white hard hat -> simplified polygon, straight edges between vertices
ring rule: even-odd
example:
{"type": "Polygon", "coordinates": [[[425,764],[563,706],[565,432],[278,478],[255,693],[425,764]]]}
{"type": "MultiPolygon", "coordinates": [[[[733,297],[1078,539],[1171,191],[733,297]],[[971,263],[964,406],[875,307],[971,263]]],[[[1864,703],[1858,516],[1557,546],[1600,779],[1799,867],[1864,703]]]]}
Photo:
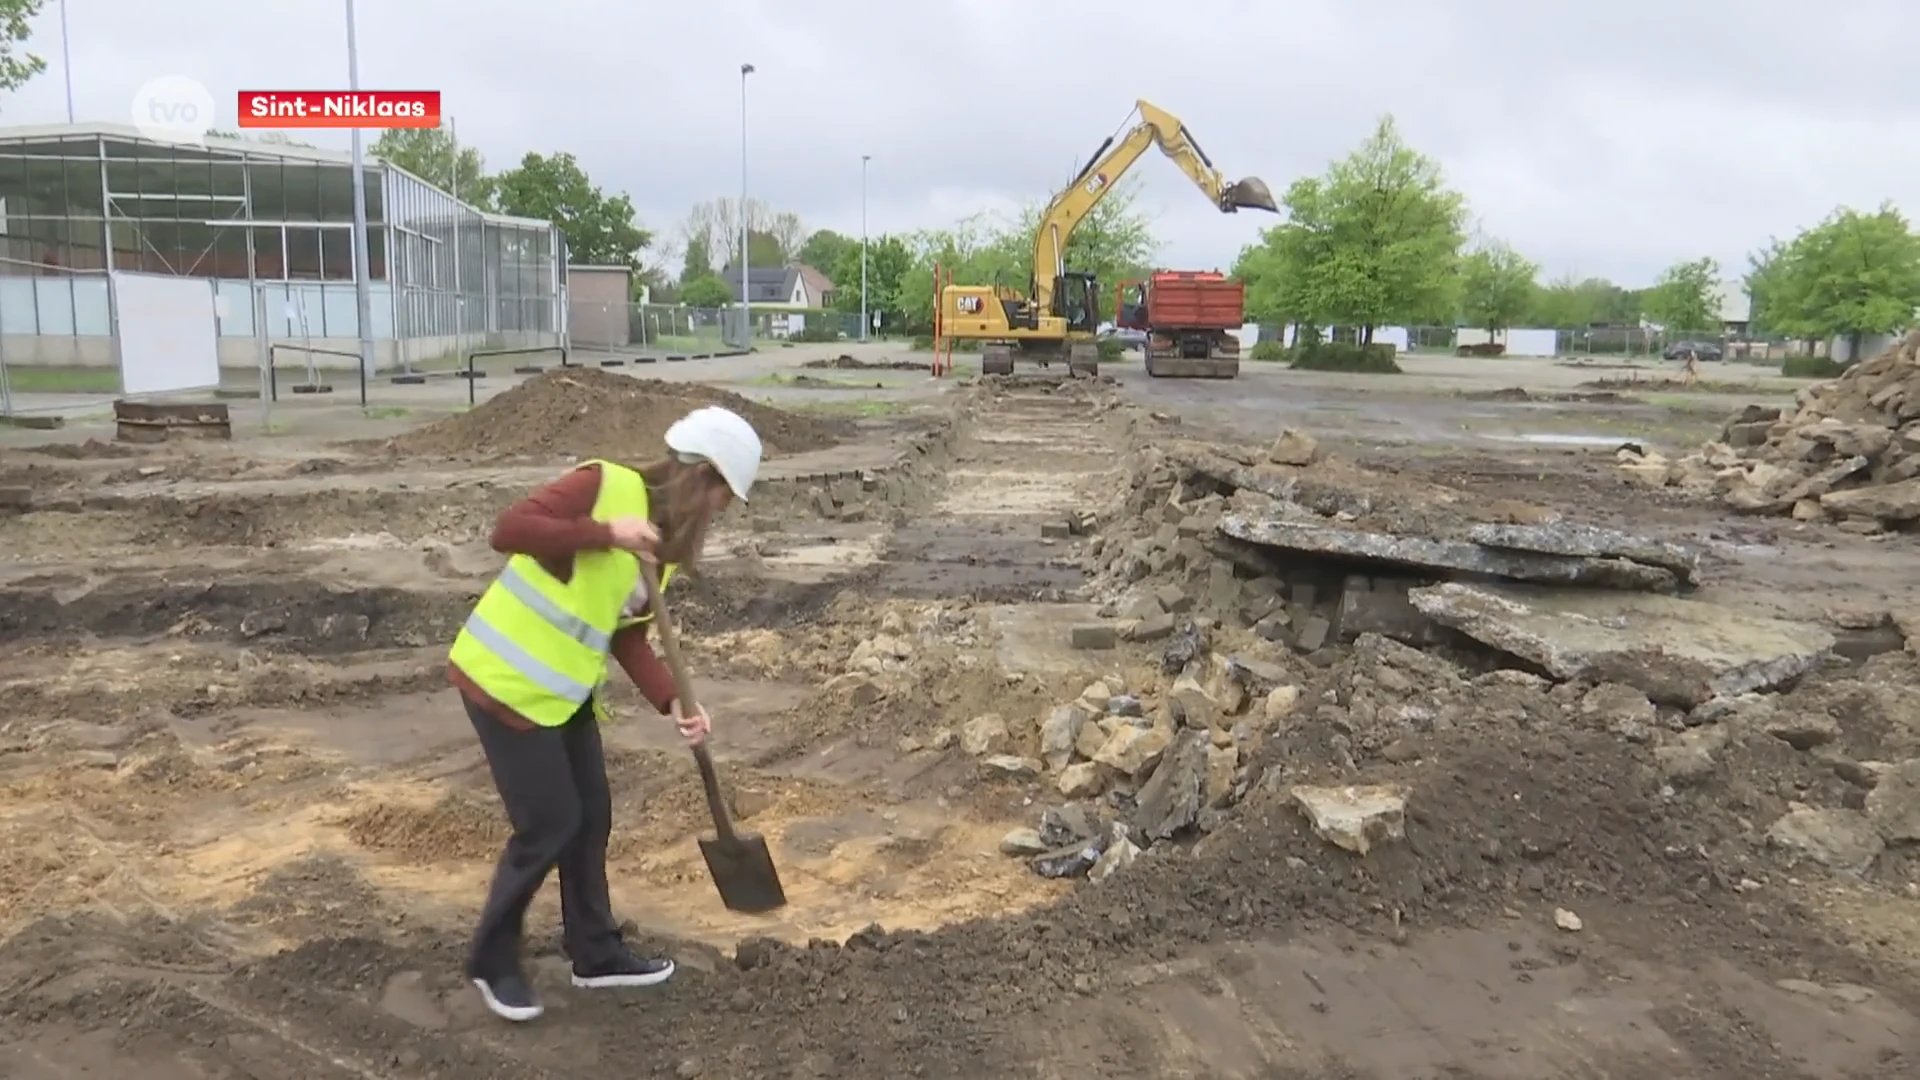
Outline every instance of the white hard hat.
{"type": "Polygon", "coordinates": [[[712,464],[738,499],[745,502],[756,477],[762,453],[762,442],[748,421],[733,411],[718,406],[707,406],[695,410],[673,424],[665,434],[665,442],[670,450],[684,458],[695,458],[712,464]]]}

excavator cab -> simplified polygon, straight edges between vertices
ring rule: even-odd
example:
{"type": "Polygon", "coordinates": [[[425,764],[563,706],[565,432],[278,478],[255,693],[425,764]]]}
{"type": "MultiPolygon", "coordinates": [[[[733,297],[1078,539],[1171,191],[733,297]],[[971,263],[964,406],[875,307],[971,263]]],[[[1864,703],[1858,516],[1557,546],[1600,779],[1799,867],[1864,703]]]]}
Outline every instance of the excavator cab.
{"type": "Polygon", "coordinates": [[[1089,272],[1066,271],[1055,279],[1051,314],[1064,320],[1069,333],[1096,334],[1100,321],[1096,276],[1089,272]]]}

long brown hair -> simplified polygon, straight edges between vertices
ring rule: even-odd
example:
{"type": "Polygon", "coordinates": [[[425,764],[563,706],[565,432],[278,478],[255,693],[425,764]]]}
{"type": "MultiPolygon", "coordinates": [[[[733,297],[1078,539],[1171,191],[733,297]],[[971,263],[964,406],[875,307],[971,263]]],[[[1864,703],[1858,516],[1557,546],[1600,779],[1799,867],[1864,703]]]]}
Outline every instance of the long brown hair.
{"type": "Polygon", "coordinates": [[[648,487],[651,522],[660,535],[661,560],[692,568],[701,553],[711,521],[711,491],[725,482],[708,462],[688,462],[670,454],[665,458],[636,468],[648,487]]]}

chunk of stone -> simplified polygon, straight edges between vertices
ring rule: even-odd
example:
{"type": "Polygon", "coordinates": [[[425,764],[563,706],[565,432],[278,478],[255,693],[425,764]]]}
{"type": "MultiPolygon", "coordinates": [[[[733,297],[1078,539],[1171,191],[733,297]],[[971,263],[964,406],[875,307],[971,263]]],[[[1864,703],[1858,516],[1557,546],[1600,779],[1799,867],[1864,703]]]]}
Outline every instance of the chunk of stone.
{"type": "Polygon", "coordinates": [[[1239,761],[1239,751],[1230,743],[1224,746],[1215,745],[1209,747],[1206,760],[1203,800],[1207,807],[1222,807],[1229,803],[1234,790],[1239,761]]]}
{"type": "Polygon", "coordinates": [[[1325,645],[1331,631],[1331,622],[1325,618],[1317,615],[1309,617],[1303,621],[1294,642],[1295,648],[1304,653],[1315,652],[1325,645]]]}
{"type": "Polygon", "coordinates": [[[1637,688],[1655,701],[1689,708],[1712,698],[1775,687],[1811,671],[1832,648],[1835,638],[1821,627],[1762,616],[1716,604],[1667,596],[1570,591],[1526,587],[1446,583],[1410,592],[1413,603],[1428,616],[1486,644],[1531,662],[1562,681],[1618,682],[1637,688]]]}
{"type": "Polygon", "coordinates": [[[1172,741],[1172,731],[1163,727],[1142,728],[1129,724],[1118,728],[1093,757],[1094,761],[1128,777],[1137,779],[1159,762],[1172,741]]]}
{"type": "Polygon", "coordinates": [[[1049,849],[1036,829],[1022,827],[1011,830],[999,841],[999,850],[1006,855],[1016,857],[1029,857],[1043,853],[1049,849]]]}
{"type": "Polygon", "coordinates": [[[1821,508],[1837,516],[1857,516],[1888,522],[1905,522],[1920,519],[1920,479],[1909,479],[1894,483],[1830,492],[1820,496],[1821,508]]]}
{"type": "Polygon", "coordinates": [[[1293,685],[1282,685],[1274,688],[1265,698],[1262,713],[1268,724],[1277,725],[1293,713],[1299,702],[1302,692],[1300,687],[1293,685]]]}
{"type": "Polygon", "coordinates": [[[1499,549],[1580,558],[1619,558],[1671,570],[1682,583],[1691,583],[1699,572],[1700,551],[1696,548],[1612,529],[1570,522],[1556,522],[1544,524],[1479,524],[1469,530],[1468,538],[1480,545],[1499,549]]]}
{"type": "Polygon", "coordinates": [[[1094,798],[1105,789],[1104,778],[1099,765],[1092,762],[1082,762],[1069,765],[1060,771],[1057,787],[1063,796],[1074,799],[1094,798]]]}
{"type": "Polygon", "coordinates": [[[1130,694],[1120,694],[1109,698],[1105,706],[1105,712],[1111,715],[1121,717],[1140,717],[1144,715],[1144,707],[1140,698],[1130,694]]]}
{"type": "Polygon", "coordinates": [[[1680,581],[1671,570],[1618,558],[1589,558],[1500,550],[1465,541],[1377,533],[1270,518],[1226,514],[1218,524],[1219,533],[1246,542],[1290,552],[1438,572],[1478,574],[1544,584],[1577,585],[1647,591],[1672,591],[1680,581]]]}
{"type": "Polygon", "coordinates": [[[1076,739],[1074,749],[1076,756],[1090,760],[1094,759],[1110,737],[1110,733],[1096,721],[1083,725],[1076,739]]]}
{"type": "Polygon", "coordinates": [[[989,776],[1005,779],[1023,780],[1037,777],[1042,771],[1040,762],[1015,755],[999,754],[981,758],[982,771],[989,776]]]}
{"type": "Polygon", "coordinates": [[[963,724],[959,734],[960,746],[965,753],[977,757],[1003,753],[1011,746],[1011,736],[1006,722],[999,714],[989,713],[975,717],[963,724]]]}
{"type": "Polygon", "coordinates": [[[1163,640],[1170,637],[1174,632],[1176,624],[1175,616],[1166,612],[1137,621],[1129,630],[1127,636],[1129,640],[1142,643],[1163,640]]]}
{"type": "Polygon", "coordinates": [[[1101,833],[1096,823],[1085,807],[1077,804],[1067,804],[1062,806],[1051,806],[1042,811],[1039,827],[1039,832],[1046,849],[1050,850],[1077,845],[1093,839],[1101,833]]]}
{"type": "Polygon", "coordinates": [[[1300,467],[1313,464],[1320,456],[1319,444],[1310,434],[1293,429],[1284,429],[1269,448],[1268,459],[1273,463],[1288,466],[1300,467]]]}
{"type": "Polygon", "coordinates": [[[1150,840],[1165,840],[1185,832],[1196,824],[1205,805],[1206,770],[1211,747],[1209,732],[1184,728],[1172,741],[1163,758],[1138,794],[1134,821],[1141,834],[1150,840]]]}
{"type": "Polygon", "coordinates": [[[1897,843],[1920,842],[1920,758],[1898,763],[1879,771],[1877,781],[1866,796],[1865,811],[1868,818],[1886,841],[1897,843]]]}
{"type": "Polygon", "coordinates": [[[1051,710],[1042,722],[1040,730],[1041,756],[1049,768],[1058,771],[1066,768],[1072,761],[1080,734],[1090,718],[1088,711],[1077,704],[1059,706],[1051,710]]]}
{"type": "Polygon", "coordinates": [[[1098,884],[1131,867],[1141,854],[1141,849],[1126,837],[1118,837],[1101,854],[1089,872],[1089,880],[1098,884]]]}
{"type": "Polygon", "coordinates": [[[1864,814],[1852,810],[1836,808],[1816,808],[1797,804],[1769,828],[1766,838],[1770,844],[1830,868],[1852,873],[1863,873],[1885,848],[1885,842],[1880,833],[1864,814]]]}
{"type": "Polygon", "coordinates": [[[1404,838],[1406,792],[1394,785],[1364,785],[1333,787],[1299,785],[1290,789],[1290,797],[1309,819],[1318,835],[1342,849],[1364,856],[1376,845],[1404,838]]]}
{"type": "Polygon", "coordinates": [[[1718,767],[1717,755],[1730,739],[1725,727],[1708,726],[1693,729],[1680,733],[1654,751],[1656,766],[1664,780],[1679,785],[1698,783],[1714,773],[1718,767]]]}

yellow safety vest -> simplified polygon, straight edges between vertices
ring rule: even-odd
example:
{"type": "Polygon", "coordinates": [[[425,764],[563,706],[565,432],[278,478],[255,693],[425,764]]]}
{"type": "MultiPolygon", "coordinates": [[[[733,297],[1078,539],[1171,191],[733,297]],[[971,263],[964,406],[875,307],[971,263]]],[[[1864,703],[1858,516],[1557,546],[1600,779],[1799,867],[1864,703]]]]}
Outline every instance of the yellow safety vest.
{"type": "MultiPolygon", "coordinates": [[[[605,681],[612,636],[618,629],[651,619],[651,612],[633,618],[622,614],[640,582],[640,560],[628,551],[609,550],[577,553],[570,580],[563,582],[547,573],[535,558],[516,554],[482,596],[451,647],[450,659],[482,692],[537,725],[563,726],[591,696],[600,719],[609,716],[598,689],[605,681]]],[[[598,522],[649,515],[649,499],[644,480],[634,469],[597,459],[577,467],[599,466],[601,481],[591,517],[598,522]]],[[[663,591],[676,568],[671,563],[661,567],[660,584],[663,591]]]]}

